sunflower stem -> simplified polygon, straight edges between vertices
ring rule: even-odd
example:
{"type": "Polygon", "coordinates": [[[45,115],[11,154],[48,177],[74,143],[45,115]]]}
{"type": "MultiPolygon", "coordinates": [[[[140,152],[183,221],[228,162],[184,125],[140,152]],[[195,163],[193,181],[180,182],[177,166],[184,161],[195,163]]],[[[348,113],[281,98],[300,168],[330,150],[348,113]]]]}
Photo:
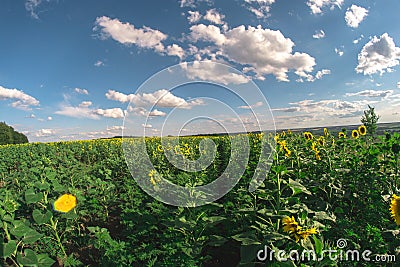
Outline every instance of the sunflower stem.
{"type": "Polygon", "coordinates": [[[50,219],[51,226],[54,231],[58,244],[62,251],[65,258],[67,258],[67,256],[66,252],[62,243],[59,235],[57,231],[57,220],[55,223],[52,216],[50,219]]]}

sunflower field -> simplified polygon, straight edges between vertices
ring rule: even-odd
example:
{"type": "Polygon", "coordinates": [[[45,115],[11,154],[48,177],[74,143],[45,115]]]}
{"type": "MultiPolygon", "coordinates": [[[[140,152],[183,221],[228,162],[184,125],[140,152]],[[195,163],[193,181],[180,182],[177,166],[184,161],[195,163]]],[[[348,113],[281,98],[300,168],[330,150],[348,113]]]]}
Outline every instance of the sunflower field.
{"type": "MultiPolygon", "coordinates": [[[[122,138],[100,140],[21,144],[0,146],[0,259],[2,266],[240,266],[396,266],[400,247],[400,196],[400,174],[399,167],[400,133],[389,133],[378,136],[370,135],[365,127],[361,126],[333,133],[326,129],[322,133],[285,130],[275,135],[266,133],[248,134],[251,150],[245,172],[235,187],[219,200],[203,206],[192,208],[170,206],[154,199],[139,187],[127,168],[122,148],[122,138]],[[271,168],[262,184],[253,193],[247,190],[257,165],[264,134],[268,135],[276,150],[271,168]],[[272,251],[313,250],[316,257],[283,261],[274,253],[272,258],[261,260],[259,254],[266,249],[272,251]],[[369,260],[343,258],[340,249],[370,251],[369,260]],[[326,250],[331,251],[337,257],[323,257],[326,250]],[[382,255],[393,255],[383,263],[382,255]],[[346,242],[344,247],[338,240],[346,242]]],[[[209,183],[221,175],[227,165],[231,151],[231,141],[238,136],[179,137],[179,146],[162,146],[160,138],[146,138],[148,155],[158,172],[176,184],[191,187],[209,183]],[[199,142],[205,138],[211,139],[217,147],[213,163],[203,170],[195,173],[181,171],[170,164],[164,154],[166,150],[190,159],[199,158],[199,142]]],[[[148,183],[156,187],[159,179],[155,172],[148,174],[148,183]]]]}

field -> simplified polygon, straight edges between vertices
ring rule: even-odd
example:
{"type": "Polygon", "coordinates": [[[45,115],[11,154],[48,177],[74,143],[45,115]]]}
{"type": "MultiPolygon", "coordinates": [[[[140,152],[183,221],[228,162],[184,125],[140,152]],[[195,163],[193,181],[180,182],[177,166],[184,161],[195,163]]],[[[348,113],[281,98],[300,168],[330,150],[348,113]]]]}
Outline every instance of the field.
{"type": "MultiPolygon", "coordinates": [[[[400,203],[393,194],[399,193],[399,166],[400,134],[396,133],[372,136],[355,126],[339,136],[337,131],[301,132],[281,131],[275,136],[265,137],[263,133],[246,135],[250,143],[249,161],[239,182],[228,194],[213,203],[193,208],[176,207],[159,202],[141,189],[127,168],[120,138],[101,140],[10,145],[0,146],[0,216],[2,265],[7,266],[235,266],[364,266],[394,265],[400,245],[399,232],[396,220],[400,225],[400,203]],[[271,168],[261,186],[253,192],[247,191],[257,165],[262,143],[266,140],[274,143],[276,150],[271,168]],[[313,250],[318,258],[298,259],[278,263],[276,254],[262,261],[256,256],[266,248],[270,251],[313,250]],[[370,260],[343,259],[340,249],[347,250],[371,251],[370,260]],[[333,252],[329,258],[325,252],[329,249],[333,252]],[[71,201],[64,201],[61,196],[70,197],[71,201]],[[374,263],[378,259],[386,263],[374,263]]],[[[164,154],[164,149],[184,158],[195,159],[201,155],[200,142],[204,137],[180,137],[178,146],[162,146],[160,138],[146,138],[148,155],[159,174],[178,185],[191,187],[209,183],[221,175],[229,162],[231,140],[240,136],[218,136],[210,137],[217,146],[214,162],[203,170],[194,173],[182,171],[170,164],[164,154]]],[[[149,173],[147,183],[156,191],[160,180],[155,173],[149,173]]],[[[130,139],[131,144],[134,148],[136,139],[130,139]]]]}

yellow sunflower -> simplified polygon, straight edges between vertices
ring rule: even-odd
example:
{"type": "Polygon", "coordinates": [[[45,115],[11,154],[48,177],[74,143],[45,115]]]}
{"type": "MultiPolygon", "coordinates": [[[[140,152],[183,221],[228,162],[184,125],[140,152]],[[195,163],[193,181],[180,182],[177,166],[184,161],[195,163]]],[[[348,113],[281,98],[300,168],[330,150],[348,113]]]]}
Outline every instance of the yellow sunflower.
{"type": "Polygon", "coordinates": [[[322,146],[324,146],[325,142],[325,140],[323,136],[320,136],[318,139],[318,143],[322,146]]]}
{"type": "Polygon", "coordinates": [[[389,210],[391,211],[392,216],[394,219],[397,225],[400,225],[400,197],[395,195],[394,193],[391,201],[391,205],[389,210]]]}
{"type": "Polygon", "coordinates": [[[285,155],[286,157],[290,157],[291,153],[291,151],[285,146],[283,146],[283,150],[285,151],[285,155]]]}
{"type": "Polygon", "coordinates": [[[311,132],[304,132],[304,137],[308,140],[312,140],[313,138],[313,134],[312,136],[311,132]]]}
{"type": "Polygon", "coordinates": [[[310,235],[315,234],[317,234],[317,232],[316,228],[312,228],[302,231],[298,231],[295,236],[296,240],[297,243],[299,239],[300,239],[300,237],[304,239],[305,241],[310,235]]]}
{"type": "Polygon", "coordinates": [[[353,130],[352,133],[352,137],[355,139],[359,138],[359,134],[358,130],[353,130]]]}
{"type": "Polygon", "coordinates": [[[324,128],[324,135],[327,136],[329,135],[329,132],[327,128],[324,128]]]}
{"type": "Polygon", "coordinates": [[[360,125],[362,126],[359,126],[358,130],[361,136],[362,135],[366,135],[367,130],[365,126],[364,125],[360,125]]]}
{"type": "Polygon", "coordinates": [[[53,206],[56,211],[62,212],[66,213],[72,210],[72,209],[76,207],[77,202],[76,197],[70,194],[65,194],[61,196],[55,201],[53,206]]]}
{"type": "Polygon", "coordinates": [[[346,136],[343,132],[339,132],[338,135],[339,138],[346,138],[346,136]]]}
{"type": "Polygon", "coordinates": [[[319,152],[318,150],[315,154],[317,160],[321,160],[321,157],[319,152]]]}
{"type": "Polygon", "coordinates": [[[299,226],[298,221],[297,223],[295,219],[292,215],[292,217],[287,217],[282,220],[283,226],[284,226],[283,228],[284,232],[289,233],[291,233],[296,232],[301,230],[301,226],[299,226]]]}

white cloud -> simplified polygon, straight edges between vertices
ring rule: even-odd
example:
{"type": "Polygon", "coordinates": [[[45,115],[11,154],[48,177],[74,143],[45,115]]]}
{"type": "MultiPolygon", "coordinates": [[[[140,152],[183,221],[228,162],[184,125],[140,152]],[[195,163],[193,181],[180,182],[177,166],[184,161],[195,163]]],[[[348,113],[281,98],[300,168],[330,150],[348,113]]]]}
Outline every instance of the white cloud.
{"type": "Polygon", "coordinates": [[[246,0],[244,1],[247,5],[247,9],[251,12],[256,15],[256,17],[260,19],[269,17],[270,7],[275,1],[276,0],[246,0]]]}
{"type": "Polygon", "coordinates": [[[182,8],[185,7],[196,8],[196,4],[197,5],[204,2],[205,3],[209,5],[211,5],[213,1],[211,0],[179,0],[181,9],[182,8]]]}
{"type": "Polygon", "coordinates": [[[315,59],[306,53],[293,52],[294,43],[289,38],[285,38],[281,32],[277,30],[263,29],[260,25],[256,28],[248,25],[247,30],[244,25],[239,26],[230,30],[223,34],[218,27],[211,25],[206,26],[202,24],[190,27],[192,40],[196,41],[200,40],[210,42],[216,45],[217,54],[223,56],[231,61],[247,66],[245,71],[252,71],[256,73],[257,78],[264,79],[264,75],[272,74],[280,81],[289,81],[286,73],[293,69],[299,76],[306,76],[306,73],[312,71],[315,64],[315,59]]]}
{"type": "Polygon", "coordinates": [[[189,22],[190,23],[192,24],[197,22],[201,19],[202,15],[197,11],[188,11],[189,16],[187,18],[189,22]]]}
{"type": "Polygon", "coordinates": [[[80,103],[79,106],[79,107],[83,108],[86,108],[92,105],[92,102],[90,101],[84,101],[80,103]]]}
{"type": "Polygon", "coordinates": [[[400,81],[398,82],[397,83],[397,88],[400,88],[400,81]]]}
{"type": "Polygon", "coordinates": [[[316,79],[320,79],[323,77],[321,76],[327,75],[331,73],[331,71],[327,69],[323,69],[319,71],[318,70],[315,76],[316,79]]]}
{"type": "Polygon", "coordinates": [[[142,28],[137,28],[129,23],[124,23],[116,19],[112,19],[106,16],[102,16],[97,18],[95,24],[95,30],[100,28],[101,32],[101,37],[105,39],[110,37],[119,42],[126,45],[134,44],[142,48],[146,48],[153,49],[158,52],[162,52],[164,48],[162,41],[166,39],[167,35],[158,30],[155,30],[145,26],[142,28]]]}
{"type": "Polygon", "coordinates": [[[353,4],[352,6],[348,8],[345,14],[345,20],[348,26],[353,28],[357,28],[359,25],[364,19],[368,14],[368,10],[364,8],[353,4]]]}
{"type": "Polygon", "coordinates": [[[108,98],[107,99],[118,101],[123,103],[128,102],[130,102],[134,95],[132,94],[127,95],[120,92],[118,92],[114,90],[108,90],[108,92],[104,95],[108,98]]]}
{"type": "Polygon", "coordinates": [[[211,60],[206,60],[201,62],[197,61],[190,63],[185,62],[180,64],[181,67],[185,72],[188,78],[193,80],[197,79],[219,83],[226,85],[231,84],[240,84],[249,82],[249,78],[246,77],[237,73],[229,72],[227,68],[219,64],[213,64],[211,60]]]}
{"type": "Polygon", "coordinates": [[[115,118],[122,118],[124,117],[124,113],[122,109],[120,108],[112,108],[110,109],[99,109],[93,110],[93,113],[99,115],[104,116],[102,117],[115,118]]]}
{"type": "Polygon", "coordinates": [[[98,67],[103,66],[105,65],[103,61],[99,60],[95,62],[94,65],[94,66],[98,67]]]}
{"type": "MultiPolygon", "coordinates": [[[[36,19],[39,19],[38,14],[37,15],[36,10],[41,3],[42,5],[42,0],[27,0],[25,3],[25,8],[29,13],[30,11],[31,16],[36,19]]],[[[46,1],[49,2],[49,0],[46,1]]]]}
{"type": "Polygon", "coordinates": [[[49,121],[53,120],[54,119],[50,116],[48,116],[47,119],[49,121]]]}
{"type": "Polygon", "coordinates": [[[392,95],[394,91],[392,90],[364,90],[359,92],[353,93],[346,93],[345,96],[361,96],[373,98],[379,97],[381,98],[385,98],[392,95]]]}
{"type": "Polygon", "coordinates": [[[150,112],[145,109],[146,108],[141,107],[137,107],[131,108],[133,107],[128,107],[128,111],[131,112],[132,112],[136,115],[144,116],[145,117],[149,116],[154,117],[162,117],[168,115],[164,112],[160,111],[156,109],[155,109],[150,112]]]}
{"type": "Polygon", "coordinates": [[[185,55],[185,51],[180,46],[176,44],[172,44],[167,47],[167,52],[166,50],[167,55],[172,56],[178,56],[181,60],[185,55]]]}
{"type": "Polygon", "coordinates": [[[207,10],[206,15],[205,14],[204,19],[209,21],[215,24],[226,24],[223,21],[223,20],[225,17],[225,15],[221,14],[215,9],[209,9],[211,10],[207,10]]]}
{"type": "Polygon", "coordinates": [[[62,105],[60,110],[56,111],[55,114],[63,115],[65,116],[77,118],[79,118],[100,119],[99,115],[92,112],[94,111],[87,106],[91,106],[89,105],[88,105],[90,101],[85,101],[80,104],[80,105],[76,107],[68,105],[62,105]]]}
{"type": "Polygon", "coordinates": [[[31,115],[24,117],[27,118],[35,118],[37,117],[33,114],[29,114],[31,115]]]}
{"type": "Polygon", "coordinates": [[[252,105],[246,106],[240,106],[237,108],[246,109],[252,109],[262,106],[263,104],[262,102],[258,102],[252,105]]]}
{"type": "Polygon", "coordinates": [[[344,55],[344,51],[340,48],[335,48],[335,53],[339,55],[339,56],[343,56],[344,55]]]}
{"type": "Polygon", "coordinates": [[[75,88],[74,91],[79,94],[89,95],[87,94],[89,94],[88,90],[79,88],[75,88]]]}
{"type": "Polygon", "coordinates": [[[154,127],[150,124],[142,124],[142,127],[147,128],[151,128],[154,127]]]}
{"type": "Polygon", "coordinates": [[[319,30],[318,32],[317,30],[313,36],[313,38],[318,39],[324,38],[325,36],[325,32],[323,30],[319,30]]]}
{"type": "Polygon", "coordinates": [[[8,99],[12,100],[16,100],[15,102],[11,103],[11,106],[17,108],[25,110],[30,110],[32,105],[33,106],[39,106],[39,101],[33,97],[27,94],[20,90],[4,88],[3,86],[0,86],[0,100],[8,100],[8,99]]]}
{"type": "Polygon", "coordinates": [[[175,107],[187,109],[190,109],[191,107],[204,104],[201,99],[197,99],[189,101],[174,95],[169,91],[165,89],[161,89],[151,93],[134,94],[126,95],[122,93],[113,90],[109,90],[106,94],[107,99],[115,100],[121,102],[125,102],[132,101],[130,102],[136,106],[134,107],[147,107],[151,106],[166,107],[170,108],[175,107]]]}
{"type": "Polygon", "coordinates": [[[374,36],[362,49],[358,56],[358,64],[355,70],[358,73],[362,73],[365,75],[369,75],[374,74],[379,72],[381,75],[386,72],[392,72],[392,67],[399,65],[400,53],[400,48],[396,46],[393,40],[386,32],[379,37],[374,36]]]}
{"type": "Polygon", "coordinates": [[[314,14],[318,14],[322,13],[322,9],[327,6],[329,6],[332,11],[336,6],[340,8],[344,1],[345,0],[308,0],[307,3],[307,4],[310,8],[312,13],[314,14]]]}
{"type": "Polygon", "coordinates": [[[37,131],[34,134],[35,137],[47,137],[52,136],[56,134],[56,131],[53,129],[41,129],[37,131]]]}

